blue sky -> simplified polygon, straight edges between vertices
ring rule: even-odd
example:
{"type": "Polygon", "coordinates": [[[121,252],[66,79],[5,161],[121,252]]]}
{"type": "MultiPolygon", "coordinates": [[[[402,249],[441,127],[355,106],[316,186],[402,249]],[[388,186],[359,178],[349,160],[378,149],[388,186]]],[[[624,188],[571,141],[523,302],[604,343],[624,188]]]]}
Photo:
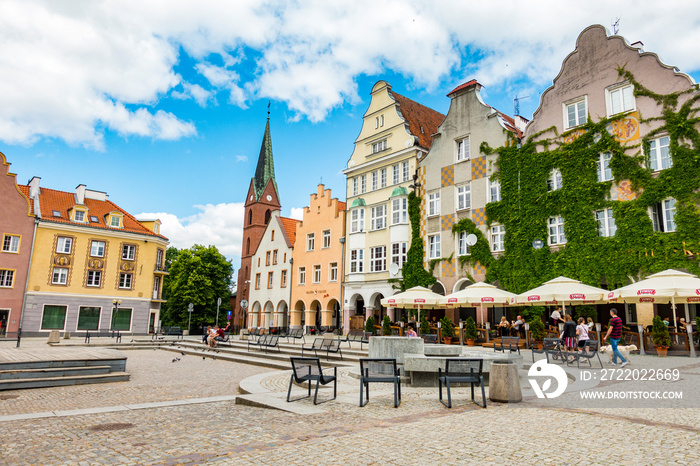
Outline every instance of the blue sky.
{"type": "Polygon", "coordinates": [[[321,180],[344,200],[345,179],[341,172],[351,154],[374,81],[386,79],[395,91],[445,114],[449,106],[448,91],[474,77],[484,85],[485,102],[511,115],[515,96],[530,96],[520,104],[520,113],[529,119],[539,103],[539,97],[559,71],[563,59],[574,50],[576,37],[589,24],[602,24],[612,32],[612,22],[619,18],[619,31],[630,43],[642,40],[644,47],[697,80],[700,76],[700,13],[691,1],[671,0],[663,2],[602,1],[576,2],[549,0],[527,2],[507,0],[487,5],[461,1],[261,1],[255,0],[195,2],[181,0],[117,1],[90,0],[63,2],[25,0],[0,2],[0,145],[20,183],[40,175],[42,186],[71,192],[78,184],[109,193],[110,199],[132,214],[162,219],[164,233],[176,247],[213,243],[238,266],[241,240],[242,202],[255,169],[269,101],[276,174],[285,216],[297,215],[321,180]]]}

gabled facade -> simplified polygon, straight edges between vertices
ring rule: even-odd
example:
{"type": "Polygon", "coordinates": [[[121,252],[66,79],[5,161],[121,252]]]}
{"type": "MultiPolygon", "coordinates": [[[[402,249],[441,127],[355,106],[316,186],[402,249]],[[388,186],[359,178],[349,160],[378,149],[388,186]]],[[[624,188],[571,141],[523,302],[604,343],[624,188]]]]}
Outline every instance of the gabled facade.
{"type": "Polygon", "coordinates": [[[0,295],[0,336],[8,332],[17,332],[20,327],[23,302],[26,287],[34,235],[35,217],[30,203],[20,190],[16,182],[16,175],[9,172],[9,165],[4,154],[0,153],[0,295]]]}
{"type": "MultiPolygon", "coordinates": [[[[478,261],[461,263],[459,258],[468,259],[471,253],[467,230],[454,235],[452,229],[456,223],[466,219],[474,224],[486,238],[498,238],[499,225],[486,225],[485,204],[500,199],[500,187],[498,182],[489,180],[495,169],[497,154],[485,154],[480,151],[480,145],[485,141],[492,149],[508,144],[508,134],[512,135],[514,140],[522,136],[514,119],[485,104],[480,96],[481,86],[477,81],[473,80],[459,86],[448,94],[451,100],[449,111],[434,136],[429,152],[420,162],[418,167],[421,201],[421,234],[424,239],[425,261],[426,269],[433,262],[432,272],[438,281],[433,287],[434,292],[445,295],[462,289],[474,281],[484,281],[486,269],[478,261]]],[[[492,251],[497,252],[502,249],[502,241],[492,241],[492,251]]],[[[457,321],[459,316],[447,315],[457,321]]]]}
{"type": "Polygon", "coordinates": [[[317,193],[311,195],[309,206],[303,208],[303,218],[297,227],[297,241],[293,254],[293,270],[294,276],[292,292],[291,328],[314,326],[347,327],[348,322],[343,322],[341,310],[342,297],[341,276],[343,257],[343,243],[345,236],[345,204],[332,197],[330,189],[326,189],[323,184],[319,184],[317,193]]]}
{"type": "Polygon", "coordinates": [[[19,185],[20,190],[30,201],[37,223],[22,322],[23,335],[41,335],[56,330],[67,332],[118,329],[127,333],[144,334],[153,332],[159,321],[163,277],[168,274],[163,268],[168,239],[159,233],[161,223],[157,220],[148,221],[149,228],[109,200],[106,193],[87,189],[85,185],[79,185],[74,193],[59,191],[40,187],[39,178],[35,177],[26,185],[19,185]]]}
{"type": "Polygon", "coordinates": [[[275,178],[269,118],[268,116],[255,174],[251,181],[246,196],[244,211],[243,234],[241,252],[241,264],[238,271],[237,288],[237,301],[234,309],[233,324],[242,326],[247,325],[245,315],[250,309],[250,291],[252,286],[251,277],[252,258],[272,217],[272,213],[281,209],[280,201],[275,178]],[[241,305],[242,301],[246,304],[245,308],[241,305]]]}
{"type": "Polygon", "coordinates": [[[350,318],[349,328],[359,328],[366,316],[374,314],[379,318],[386,313],[380,303],[381,299],[395,293],[389,279],[399,277],[411,239],[408,215],[408,190],[413,183],[418,162],[430,148],[433,135],[445,116],[394,92],[386,81],[379,81],[372,88],[370,105],[363,117],[363,124],[352,155],[344,172],[347,177],[347,203],[344,278],[344,311],[350,318]]]}
{"type": "Polygon", "coordinates": [[[246,327],[251,328],[287,327],[289,323],[289,313],[292,284],[292,253],[295,243],[297,226],[299,221],[279,216],[280,210],[274,210],[259,242],[256,251],[251,258],[251,281],[249,291],[250,303],[246,327]]]}

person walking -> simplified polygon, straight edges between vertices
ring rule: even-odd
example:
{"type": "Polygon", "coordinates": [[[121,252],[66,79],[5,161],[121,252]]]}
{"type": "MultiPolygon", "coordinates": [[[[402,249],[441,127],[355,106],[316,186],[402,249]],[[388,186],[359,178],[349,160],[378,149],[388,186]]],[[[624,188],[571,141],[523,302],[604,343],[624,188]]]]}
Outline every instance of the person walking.
{"type": "Polygon", "coordinates": [[[580,352],[584,349],[585,344],[590,338],[588,333],[589,329],[583,317],[578,318],[578,324],[576,328],[576,332],[578,344],[578,351],[580,352]]]}
{"type": "Polygon", "coordinates": [[[566,352],[575,352],[577,348],[576,335],[576,325],[573,321],[571,316],[565,313],[564,318],[563,339],[566,352]]]}
{"type": "Polygon", "coordinates": [[[622,362],[621,367],[628,365],[629,363],[622,355],[618,349],[618,344],[621,338],[623,324],[621,318],[617,314],[617,310],[613,307],[610,311],[611,317],[608,330],[603,340],[609,339],[613,350],[613,354],[612,365],[617,365],[617,358],[619,357],[622,362]]]}

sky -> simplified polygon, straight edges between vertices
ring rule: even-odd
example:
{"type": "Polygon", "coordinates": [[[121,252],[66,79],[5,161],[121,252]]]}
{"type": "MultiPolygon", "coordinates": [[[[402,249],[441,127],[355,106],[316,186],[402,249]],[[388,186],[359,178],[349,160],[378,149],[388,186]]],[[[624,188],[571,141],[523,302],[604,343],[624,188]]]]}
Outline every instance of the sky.
{"type": "Polygon", "coordinates": [[[240,260],[244,199],[254,172],[269,108],[276,177],[282,204],[282,215],[298,217],[321,181],[341,200],[346,199],[344,169],[353,150],[374,82],[386,79],[395,91],[444,114],[450,106],[446,95],[459,84],[475,78],[483,85],[484,102],[512,116],[515,97],[521,97],[520,114],[529,119],[585,27],[601,23],[612,35],[614,23],[630,44],[642,40],[644,48],[698,81],[700,77],[700,11],[692,0],[639,1],[502,0],[498,2],[382,0],[327,1],[243,0],[230,1],[140,0],[1,0],[0,5],[0,147],[21,185],[38,175],[43,187],[72,192],[78,184],[107,193],[112,201],[138,218],[160,218],[163,232],[175,247],[186,248],[194,244],[214,245],[238,267],[240,260]]]}

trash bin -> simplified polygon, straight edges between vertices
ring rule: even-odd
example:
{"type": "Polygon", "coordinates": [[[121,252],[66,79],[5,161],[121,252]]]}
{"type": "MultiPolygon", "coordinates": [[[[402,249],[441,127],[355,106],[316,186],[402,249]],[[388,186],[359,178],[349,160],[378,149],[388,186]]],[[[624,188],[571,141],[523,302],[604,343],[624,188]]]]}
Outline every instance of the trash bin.
{"type": "Polygon", "coordinates": [[[490,364],[489,385],[489,399],[494,402],[511,403],[517,403],[522,401],[522,394],[517,366],[515,362],[508,360],[495,360],[490,364]]]}

